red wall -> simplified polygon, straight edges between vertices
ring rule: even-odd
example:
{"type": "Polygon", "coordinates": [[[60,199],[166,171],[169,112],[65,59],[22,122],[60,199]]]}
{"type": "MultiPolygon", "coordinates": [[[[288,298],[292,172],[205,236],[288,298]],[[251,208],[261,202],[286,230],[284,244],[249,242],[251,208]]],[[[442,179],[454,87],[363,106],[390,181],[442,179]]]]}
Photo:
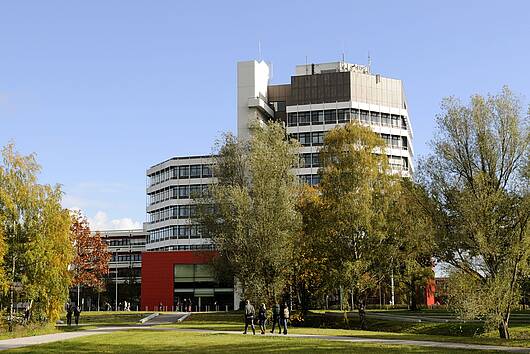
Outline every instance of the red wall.
{"type": "Polygon", "coordinates": [[[211,251],[207,252],[189,251],[175,251],[173,252],[142,252],[141,285],[141,310],[156,310],[160,303],[170,309],[173,307],[174,276],[173,272],[174,264],[207,264],[216,252],[211,251]]]}
{"type": "Polygon", "coordinates": [[[435,280],[432,278],[427,281],[427,283],[425,287],[425,301],[428,308],[432,307],[435,303],[435,297],[436,285],[435,280]]]}

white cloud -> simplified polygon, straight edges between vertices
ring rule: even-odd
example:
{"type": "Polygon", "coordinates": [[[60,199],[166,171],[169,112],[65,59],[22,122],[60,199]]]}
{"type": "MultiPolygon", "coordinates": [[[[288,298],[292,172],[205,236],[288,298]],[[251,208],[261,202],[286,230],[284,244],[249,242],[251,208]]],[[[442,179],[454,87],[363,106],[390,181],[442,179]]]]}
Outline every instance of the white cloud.
{"type": "Polygon", "coordinates": [[[101,211],[97,211],[94,217],[87,217],[91,230],[95,231],[110,230],[123,230],[138,229],[142,228],[142,223],[138,221],[135,221],[130,218],[126,218],[114,219],[110,220],[105,212],[101,211]]]}

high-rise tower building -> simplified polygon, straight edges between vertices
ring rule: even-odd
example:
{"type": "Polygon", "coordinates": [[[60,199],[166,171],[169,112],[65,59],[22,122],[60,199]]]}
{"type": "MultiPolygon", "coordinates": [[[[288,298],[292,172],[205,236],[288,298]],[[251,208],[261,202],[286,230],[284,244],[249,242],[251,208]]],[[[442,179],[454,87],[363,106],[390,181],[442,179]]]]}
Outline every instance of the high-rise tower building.
{"type": "MultiPolygon", "coordinates": [[[[298,65],[289,83],[271,85],[270,80],[270,67],[266,62],[246,61],[237,63],[237,133],[239,138],[245,139],[250,137],[250,125],[271,120],[284,122],[288,135],[300,141],[300,165],[294,171],[303,183],[318,184],[319,151],[327,131],[351,121],[356,121],[369,127],[383,138],[387,144],[386,151],[393,172],[409,177],[413,172],[413,135],[402,81],[371,73],[370,67],[342,62],[298,65]]],[[[215,181],[212,171],[213,158],[209,156],[174,157],[151,167],[147,171],[147,228],[148,235],[146,250],[142,257],[142,308],[151,308],[161,305],[168,307],[180,305],[183,299],[192,299],[194,306],[206,307],[221,306],[238,307],[239,299],[231,284],[217,284],[211,272],[203,265],[215,251],[209,238],[203,236],[200,226],[192,221],[196,209],[192,198],[207,192],[207,186],[215,181]]]]}

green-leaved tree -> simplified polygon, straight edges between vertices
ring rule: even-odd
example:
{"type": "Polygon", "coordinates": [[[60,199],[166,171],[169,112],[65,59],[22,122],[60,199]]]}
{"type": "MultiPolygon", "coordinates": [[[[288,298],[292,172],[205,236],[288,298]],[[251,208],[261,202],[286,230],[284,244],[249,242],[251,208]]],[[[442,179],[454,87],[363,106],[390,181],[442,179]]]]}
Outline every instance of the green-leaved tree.
{"type": "Polygon", "coordinates": [[[218,182],[210,188],[210,197],[205,199],[199,215],[205,230],[211,238],[223,260],[216,264],[223,264],[223,272],[234,274],[242,288],[244,296],[255,301],[264,301],[271,303],[278,299],[289,279],[293,254],[293,242],[300,229],[300,217],[295,207],[298,187],[295,177],[291,170],[297,163],[296,143],[285,139],[285,131],[279,123],[269,123],[262,126],[254,126],[249,141],[240,141],[230,134],[225,135],[215,159],[214,172],[218,182]]]}
{"type": "Polygon", "coordinates": [[[512,308],[518,302],[521,277],[528,271],[530,252],[530,234],[529,230],[530,208],[529,184],[527,174],[530,137],[528,114],[522,113],[520,101],[505,86],[500,94],[484,96],[475,95],[467,105],[454,98],[445,99],[442,104],[442,112],[437,118],[437,134],[433,140],[434,153],[422,165],[423,183],[436,207],[432,215],[436,230],[437,257],[453,266],[449,291],[451,304],[466,318],[484,318],[487,324],[498,328],[500,338],[509,338],[508,326],[512,308]]]}
{"type": "Polygon", "coordinates": [[[32,304],[31,310],[35,319],[54,321],[59,317],[67,298],[70,279],[68,267],[73,258],[73,250],[70,235],[70,218],[68,210],[62,208],[61,204],[62,192],[59,186],[40,185],[37,181],[37,174],[40,168],[35,159],[34,155],[24,156],[16,152],[13,145],[9,144],[2,149],[2,163],[0,167],[0,236],[0,252],[2,256],[0,276],[1,301],[4,308],[8,308],[15,302],[24,302],[32,304]]]}

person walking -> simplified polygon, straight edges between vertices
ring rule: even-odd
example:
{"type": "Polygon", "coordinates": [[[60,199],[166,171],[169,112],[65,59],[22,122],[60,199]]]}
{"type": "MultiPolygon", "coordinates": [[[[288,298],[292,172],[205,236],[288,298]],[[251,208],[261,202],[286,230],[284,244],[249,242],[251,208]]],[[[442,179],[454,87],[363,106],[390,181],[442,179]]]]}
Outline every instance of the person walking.
{"type": "Polygon", "coordinates": [[[266,315],[266,308],[264,303],[262,303],[259,310],[258,315],[258,319],[261,332],[262,335],[265,334],[266,315]]]}
{"type": "Polygon", "coordinates": [[[245,327],[244,334],[247,334],[247,330],[249,325],[250,325],[254,335],[255,335],[255,329],[254,322],[255,310],[253,305],[251,305],[249,300],[246,301],[245,310],[245,327]]]}
{"type": "Polygon", "coordinates": [[[68,327],[69,326],[71,326],[72,322],[73,306],[69,301],[66,306],[66,310],[67,312],[66,317],[68,327]]]}
{"type": "Polygon", "coordinates": [[[273,321],[271,331],[271,333],[274,333],[275,326],[277,325],[279,330],[279,334],[281,334],[281,329],[280,306],[277,302],[273,307],[272,309],[273,321]]]}
{"type": "MultiPolygon", "coordinates": [[[[289,318],[289,309],[286,303],[285,303],[283,307],[282,314],[283,332],[284,335],[287,335],[287,325],[289,318]]],[[[281,332],[281,329],[280,330],[281,332]]]]}
{"type": "Polygon", "coordinates": [[[79,323],[79,321],[81,310],[79,307],[80,306],[75,305],[73,311],[74,313],[75,323],[77,327],[79,323]]]}

